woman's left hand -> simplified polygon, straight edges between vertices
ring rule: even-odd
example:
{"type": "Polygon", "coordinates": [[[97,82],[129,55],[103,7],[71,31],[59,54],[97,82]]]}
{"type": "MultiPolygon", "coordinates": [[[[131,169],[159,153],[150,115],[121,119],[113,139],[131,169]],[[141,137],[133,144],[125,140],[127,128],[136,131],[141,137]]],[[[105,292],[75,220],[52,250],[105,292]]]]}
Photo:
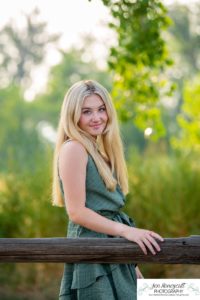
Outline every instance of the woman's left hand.
{"type": "Polygon", "coordinates": [[[140,279],[144,278],[138,266],[137,265],[135,269],[136,273],[137,279],[140,279]]]}

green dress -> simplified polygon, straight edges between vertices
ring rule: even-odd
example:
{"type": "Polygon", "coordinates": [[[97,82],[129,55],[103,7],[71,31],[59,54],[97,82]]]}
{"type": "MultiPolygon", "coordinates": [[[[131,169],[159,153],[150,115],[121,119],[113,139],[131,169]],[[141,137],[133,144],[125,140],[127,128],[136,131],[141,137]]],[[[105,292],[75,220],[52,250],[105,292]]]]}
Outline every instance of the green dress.
{"type": "MultiPolygon", "coordinates": [[[[59,298],[61,300],[136,300],[136,284],[137,282],[134,264],[96,264],[76,263],[74,264],[64,264],[64,271],[61,283],[59,298]]],[[[130,226],[135,226],[134,222],[124,213],[119,210],[124,206],[125,198],[118,184],[114,192],[108,191],[99,173],[92,157],[88,154],[88,159],[86,175],[86,206],[99,214],[108,218],[114,221],[126,224],[130,226]]],[[[105,234],[92,231],[69,220],[68,226],[67,237],[74,238],[88,237],[103,238],[115,238],[105,234]]],[[[60,179],[60,184],[63,195],[64,195],[62,182],[60,179]]]]}

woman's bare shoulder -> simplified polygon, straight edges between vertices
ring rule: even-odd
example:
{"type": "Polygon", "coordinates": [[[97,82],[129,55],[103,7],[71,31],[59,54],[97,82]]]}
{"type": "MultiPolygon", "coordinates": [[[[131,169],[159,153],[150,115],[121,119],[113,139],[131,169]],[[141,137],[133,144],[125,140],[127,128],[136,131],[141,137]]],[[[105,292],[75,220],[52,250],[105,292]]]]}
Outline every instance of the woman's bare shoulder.
{"type": "Polygon", "coordinates": [[[61,147],[59,155],[59,160],[63,161],[70,160],[87,161],[88,157],[87,151],[86,150],[83,145],[79,142],[74,140],[70,140],[70,141],[64,143],[61,147]]]}

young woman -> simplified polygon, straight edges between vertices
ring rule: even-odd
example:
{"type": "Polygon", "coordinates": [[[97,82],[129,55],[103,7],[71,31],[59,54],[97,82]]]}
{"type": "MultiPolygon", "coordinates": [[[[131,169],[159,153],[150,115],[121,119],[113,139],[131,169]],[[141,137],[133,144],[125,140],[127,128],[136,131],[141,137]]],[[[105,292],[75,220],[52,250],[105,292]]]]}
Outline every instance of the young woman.
{"type": "MultiPolygon", "coordinates": [[[[76,82],[69,90],[66,95],[62,106],[58,131],[58,137],[55,151],[54,162],[53,201],[54,205],[65,206],[69,217],[68,231],[67,236],[75,238],[86,237],[122,237],[137,243],[146,255],[148,249],[154,255],[161,250],[157,240],[163,241],[162,237],[153,231],[136,228],[132,220],[120,210],[123,206],[128,189],[127,171],[124,158],[123,149],[118,127],[116,113],[107,90],[97,82],[92,80],[76,82]]],[[[133,264],[87,264],[65,264],[59,299],[64,300],[125,300],[136,300],[136,279],[142,277],[140,270],[133,264]]]]}

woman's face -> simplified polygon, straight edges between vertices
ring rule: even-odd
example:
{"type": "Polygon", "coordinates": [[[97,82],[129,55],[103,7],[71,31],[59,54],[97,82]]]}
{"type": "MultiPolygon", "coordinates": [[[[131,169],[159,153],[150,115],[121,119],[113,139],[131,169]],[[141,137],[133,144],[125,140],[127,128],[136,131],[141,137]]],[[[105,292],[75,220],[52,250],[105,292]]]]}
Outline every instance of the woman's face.
{"type": "Polygon", "coordinates": [[[78,124],[81,129],[86,132],[92,136],[96,138],[97,136],[102,134],[107,125],[108,117],[105,105],[100,96],[96,95],[97,94],[93,94],[85,98],[82,106],[80,119],[78,124]]]}

